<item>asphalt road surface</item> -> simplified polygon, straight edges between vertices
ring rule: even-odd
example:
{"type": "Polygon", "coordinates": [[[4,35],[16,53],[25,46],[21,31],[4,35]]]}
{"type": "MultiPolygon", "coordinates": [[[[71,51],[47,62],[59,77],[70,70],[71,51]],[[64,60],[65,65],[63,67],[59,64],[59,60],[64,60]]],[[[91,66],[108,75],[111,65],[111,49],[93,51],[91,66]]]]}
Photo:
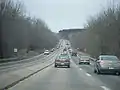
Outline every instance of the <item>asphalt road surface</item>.
{"type": "Polygon", "coordinates": [[[15,70],[22,69],[24,68],[33,66],[39,63],[42,63],[49,60],[47,60],[48,56],[49,58],[54,56],[54,54],[55,56],[57,52],[58,54],[58,49],[57,51],[50,53],[52,54],[46,55],[40,55],[42,56],[37,59],[30,60],[26,61],[23,61],[13,64],[2,66],[0,68],[0,74],[3,74],[7,72],[7,73],[15,70]]]}
{"type": "Polygon", "coordinates": [[[55,68],[54,65],[51,66],[38,73],[27,79],[21,82],[9,89],[10,90],[110,90],[104,85],[105,84],[96,78],[93,78],[95,77],[89,75],[86,71],[82,70],[80,70],[80,69],[72,60],[71,62],[71,68],[64,68],[66,67],[59,68],[55,68]]]}
{"type": "Polygon", "coordinates": [[[79,68],[79,69],[83,70],[88,73],[91,77],[93,77],[104,83],[104,86],[108,87],[110,90],[120,90],[120,76],[119,76],[112,74],[102,74],[98,75],[93,72],[94,69],[93,64],[94,66],[94,62],[91,62],[91,65],[86,65],[82,64],[84,65],[79,65],[78,62],[78,58],[76,57],[72,57],[73,60],[79,68]]]}
{"type": "MultiPolygon", "coordinates": [[[[71,66],[70,68],[64,67],[55,68],[54,65],[54,64],[46,68],[30,77],[18,83],[14,86],[8,89],[9,90],[120,90],[120,76],[114,75],[102,74],[98,75],[93,72],[93,65],[94,61],[93,63],[92,61],[90,65],[79,65],[78,62],[78,57],[72,57],[71,60],[71,66]]],[[[28,67],[30,65],[34,65],[37,63],[33,64],[32,62],[32,64],[24,65],[26,66],[20,69],[22,69],[28,67]]],[[[48,59],[49,58],[44,58],[46,59],[42,61],[47,61],[48,59]]],[[[62,45],[64,46],[66,45],[64,41],[62,45]]],[[[54,54],[51,54],[50,57],[54,56],[54,54]]],[[[59,52],[58,50],[57,52],[59,52]]],[[[18,68],[20,68],[19,66],[18,68]]]]}

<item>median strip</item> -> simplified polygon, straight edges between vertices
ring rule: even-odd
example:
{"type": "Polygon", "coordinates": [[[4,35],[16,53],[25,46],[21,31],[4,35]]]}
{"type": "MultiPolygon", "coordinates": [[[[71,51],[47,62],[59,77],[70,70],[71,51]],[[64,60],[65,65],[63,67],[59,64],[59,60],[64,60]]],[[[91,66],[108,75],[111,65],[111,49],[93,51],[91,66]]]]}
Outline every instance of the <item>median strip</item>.
{"type": "Polygon", "coordinates": [[[10,88],[14,86],[20,82],[32,76],[37,73],[50,66],[54,63],[54,62],[50,64],[34,72],[18,80],[13,82],[13,83],[10,84],[5,86],[4,88],[0,88],[0,90],[5,90],[10,88]]]}
{"type": "Polygon", "coordinates": [[[45,58],[48,60],[46,62],[42,63],[42,61],[39,65],[39,63],[36,65],[29,67],[27,67],[23,69],[13,71],[8,73],[2,74],[1,73],[0,80],[1,80],[0,85],[0,90],[5,90],[10,88],[14,86],[20,82],[28,78],[37,73],[50,66],[54,63],[54,58],[62,52],[60,50],[57,54],[56,52],[54,56],[54,54],[50,56],[48,57],[50,58],[45,58]]]}

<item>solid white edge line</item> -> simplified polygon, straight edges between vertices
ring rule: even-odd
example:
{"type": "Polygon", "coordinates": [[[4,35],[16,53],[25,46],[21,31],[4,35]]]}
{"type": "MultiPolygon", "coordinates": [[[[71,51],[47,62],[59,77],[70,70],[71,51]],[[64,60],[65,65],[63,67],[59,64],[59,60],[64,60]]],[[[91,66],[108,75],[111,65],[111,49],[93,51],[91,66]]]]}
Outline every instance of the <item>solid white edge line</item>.
{"type": "Polygon", "coordinates": [[[111,90],[105,86],[99,86],[103,89],[106,90],[111,90]]]}
{"type": "Polygon", "coordinates": [[[87,76],[92,76],[88,73],[86,73],[87,76]]]}

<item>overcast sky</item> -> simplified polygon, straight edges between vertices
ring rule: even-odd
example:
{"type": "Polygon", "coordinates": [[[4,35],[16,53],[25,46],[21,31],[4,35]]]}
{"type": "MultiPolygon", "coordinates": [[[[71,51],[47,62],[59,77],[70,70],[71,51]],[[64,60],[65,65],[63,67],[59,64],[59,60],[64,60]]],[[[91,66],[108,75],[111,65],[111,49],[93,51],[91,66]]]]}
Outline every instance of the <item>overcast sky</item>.
{"type": "MultiPolygon", "coordinates": [[[[40,18],[45,21],[48,26],[52,31],[57,32],[62,29],[65,28],[83,28],[85,23],[86,23],[86,21],[91,17],[89,16],[94,16],[103,9],[104,9],[110,5],[110,0],[20,0],[23,1],[26,7],[27,12],[28,12],[33,16],[40,18]]],[[[114,0],[116,5],[117,2],[118,3],[119,0],[114,0]]]]}

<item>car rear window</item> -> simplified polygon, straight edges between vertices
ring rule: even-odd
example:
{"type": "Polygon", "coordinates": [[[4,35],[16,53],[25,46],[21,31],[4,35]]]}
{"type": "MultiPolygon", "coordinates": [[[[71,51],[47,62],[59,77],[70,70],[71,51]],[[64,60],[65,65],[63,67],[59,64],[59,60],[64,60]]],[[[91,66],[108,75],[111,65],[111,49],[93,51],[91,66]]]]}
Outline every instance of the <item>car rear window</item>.
{"type": "Polygon", "coordinates": [[[61,55],[60,54],[59,59],[68,59],[70,57],[67,55],[61,55]]]}
{"type": "Polygon", "coordinates": [[[81,59],[89,59],[89,57],[87,56],[81,56],[81,59]]]}
{"type": "Polygon", "coordinates": [[[45,52],[49,52],[49,50],[45,50],[45,52]]]}
{"type": "Polygon", "coordinates": [[[104,56],[100,58],[102,59],[100,60],[106,60],[115,61],[120,60],[115,56],[104,56]]]}

